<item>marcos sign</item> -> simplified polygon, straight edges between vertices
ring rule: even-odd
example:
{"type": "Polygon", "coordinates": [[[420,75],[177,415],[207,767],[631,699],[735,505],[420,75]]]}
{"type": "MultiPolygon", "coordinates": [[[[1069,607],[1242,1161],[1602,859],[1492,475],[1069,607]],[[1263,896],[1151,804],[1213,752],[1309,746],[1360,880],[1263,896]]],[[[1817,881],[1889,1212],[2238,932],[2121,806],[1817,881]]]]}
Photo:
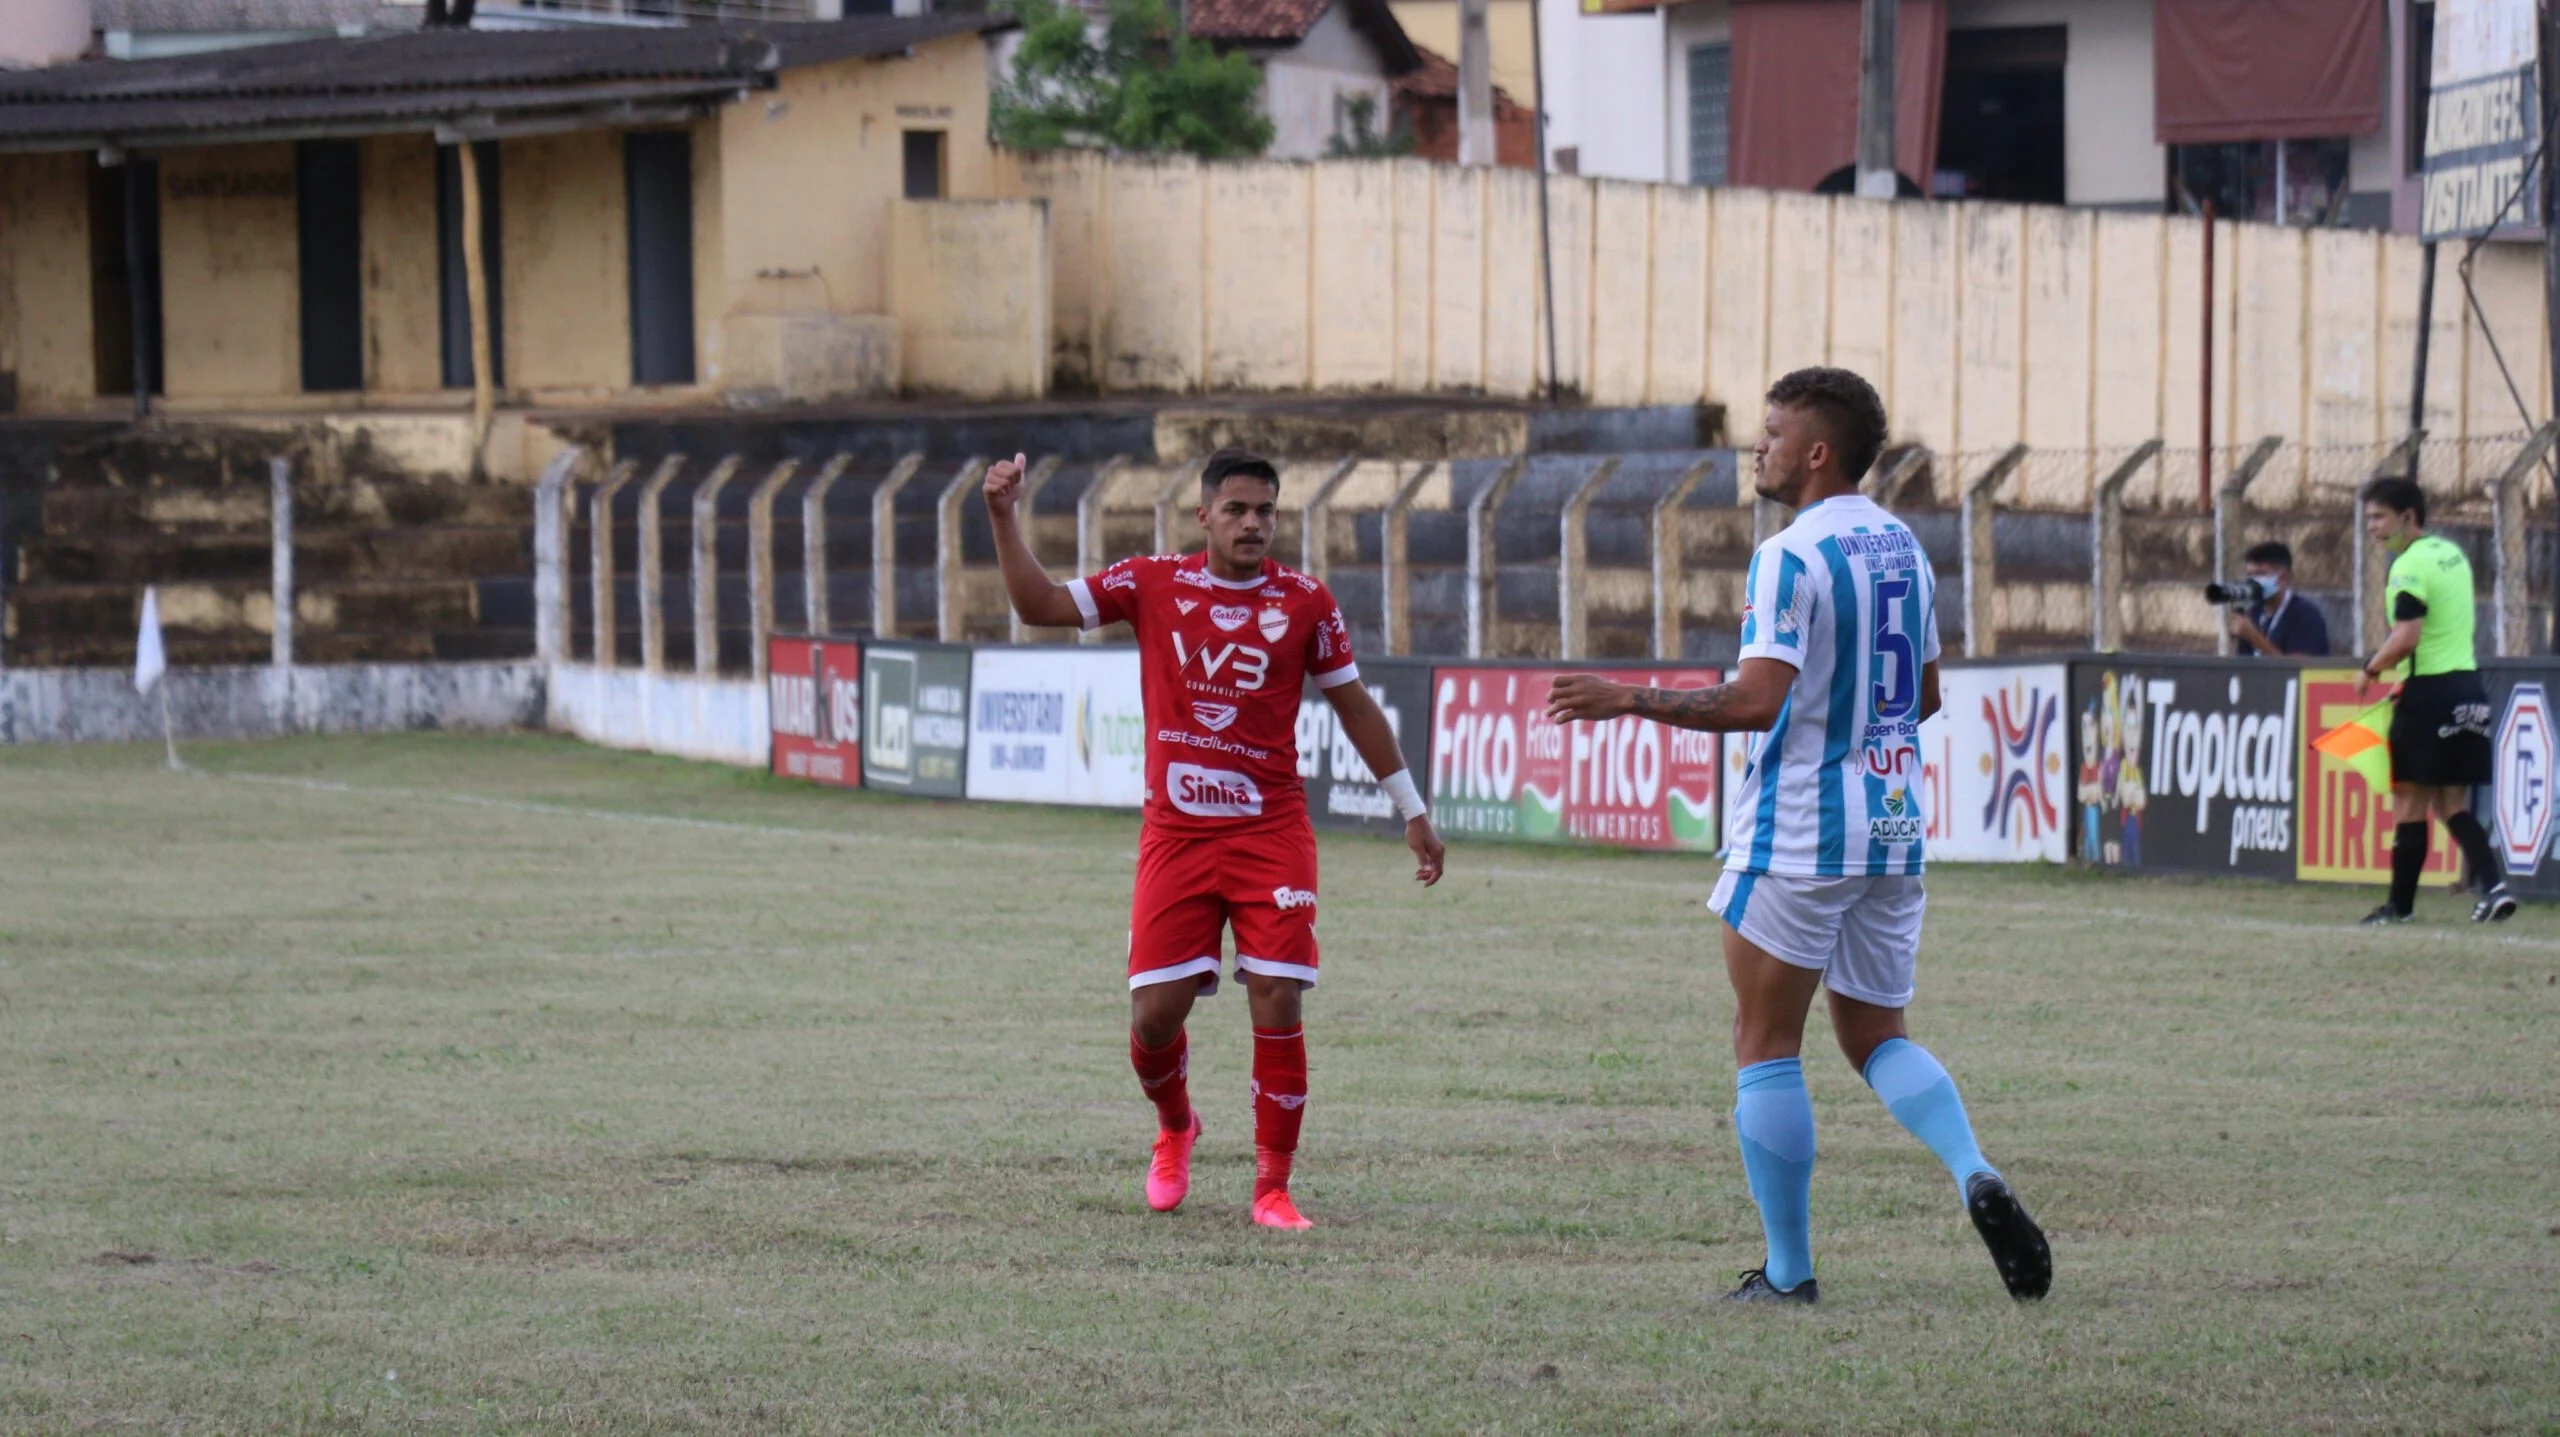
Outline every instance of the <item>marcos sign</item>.
{"type": "MultiPolygon", "coordinates": [[[[1446,835],[1546,842],[1586,842],[1620,847],[1712,851],[1719,845],[1720,735],[1677,729],[1631,717],[1595,724],[1555,725],[1544,716],[1550,679],[1593,666],[1439,667],[1433,671],[1430,737],[1430,799],[1437,825],[1446,835]]],[[[1692,688],[1715,684],[1721,675],[1710,669],[1609,669],[1611,679],[1638,685],[1692,688]]]]}
{"type": "Polygon", "coordinates": [[[859,787],[863,708],[860,645],[851,641],[772,638],[768,648],[768,711],[770,718],[770,767],[773,774],[843,787],[859,787]]]}

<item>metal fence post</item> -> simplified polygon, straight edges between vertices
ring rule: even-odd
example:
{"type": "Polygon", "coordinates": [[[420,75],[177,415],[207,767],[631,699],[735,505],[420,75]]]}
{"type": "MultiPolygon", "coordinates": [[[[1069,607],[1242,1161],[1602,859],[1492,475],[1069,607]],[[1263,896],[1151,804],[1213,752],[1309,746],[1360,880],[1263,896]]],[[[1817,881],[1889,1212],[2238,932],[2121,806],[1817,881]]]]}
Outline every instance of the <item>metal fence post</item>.
{"type": "Polygon", "coordinates": [[[759,685],[767,679],[769,671],[768,642],[773,631],[775,612],[774,596],[775,562],[772,512],[778,491],[796,472],[799,461],[787,458],[778,462],[750,493],[748,507],[748,574],[751,672],[759,685]]]}
{"type": "Polygon", "coordinates": [[[681,469],[682,455],[670,455],[643,486],[639,499],[637,592],[640,605],[642,668],[654,674],[665,668],[666,631],[663,588],[663,494],[681,469]]]}
{"type": "Polygon", "coordinates": [[[1498,555],[1495,540],[1499,509],[1526,469],[1529,460],[1524,456],[1515,459],[1470,500],[1467,518],[1467,657],[1484,658],[1492,642],[1498,617],[1498,555]]]}
{"type": "Polygon", "coordinates": [[[1899,495],[1909,476],[1917,470],[1929,464],[1933,456],[1925,446],[1915,444],[1905,447],[1895,454],[1890,464],[1871,468],[1860,484],[1861,492],[1880,506],[1889,507],[1899,495]]]}
{"type": "Polygon", "coordinates": [[[1684,577],[1685,529],[1683,505],[1713,467],[1713,459],[1694,463],[1652,507],[1651,576],[1653,615],[1653,654],[1659,660],[1676,661],[1681,657],[1686,598],[1684,577]]]}
{"type": "Polygon", "coordinates": [[[1346,458],[1340,461],[1308,500],[1302,511],[1301,569],[1321,582],[1327,579],[1330,566],[1329,528],[1333,502],[1340,488],[1357,467],[1358,460],[1346,458]]]}
{"type": "Polygon", "coordinates": [[[2525,503],[2531,476],[2560,433],[2560,421],[2546,421],[2530,434],[2492,484],[2493,540],[2496,557],[2493,602],[2496,654],[2501,657],[2520,656],[2530,651],[2525,503]]]}
{"type": "Polygon", "coordinates": [[[1994,542],[1994,517],[1996,506],[1995,488],[2019,467],[2029,451],[2025,444],[2013,445],[1976,477],[1965,484],[1961,499],[1960,520],[1962,543],[1962,592],[1967,656],[1982,657],[1997,654],[1996,605],[1996,552],[1994,542]]]}
{"type": "Polygon", "coordinates": [[[896,498],[920,469],[924,458],[921,453],[904,457],[872,495],[872,609],[870,631],[878,638],[895,638],[897,631],[897,529],[896,498]]]}
{"type": "Polygon", "coordinates": [[[691,503],[689,585],[691,590],[695,673],[707,677],[719,672],[717,514],[718,498],[743,462],[735,453],[725,456],[693,493],[691,503]]]}
{"type": "MultiPolygon", "coordinates": [[[[1093,575],[1105,566],[1105,531],[1110,497],[1128,473],[1128,455],[1114,455],[1103,463],[1077,502],[1077,569],[1079,577],[1093,575]]],[[[1100,629],[1079,631],[1078,641],[1085,644],[1099,642],[1100,629]]]]}
{"type": "Polygon", "coordinates": [[[1408,528],[1410,505],[1438,466],[1436,461],[1423,462],[1398,489],[1382,517],[1382,642],[1387,656],[1404,656],[1410,649],[1408,528]]]}
{"type": "Polygon", "coordinates": [[[1155,499],[1153,540],[1155,553],[1168,554],[1175,552],[1173,525],[1180,508],[1180,500],[1186,488],[1195,488],[1198,482],[1197,473],[1187,468],[1178,468],[1161,487],[1155,499]]]}
{"type": "Polygon", "coordinates": [[[1615,474],[1621,462],[1614,455],[1599,462],[1570,495],[1559,517],[1559,655],[1568,661],[1585,657],[1588,645],[1586,592],[1588,580],[1587,516],[1600,488],[1615,474]]]}
{"type": "Polygon", "coordinates": [[[536,485],[534,551],[535,648],[537,661],[549,666],[567,659],[567,637],[570,625],[568,560],[570,519],[570,481],[586,457],[584,449],[573,446],[562,450],[547,464],[536,485]]]}
{"type": "Polygon", "coordinates": [[[2125,581],[2123,555],[2123,488],[2144,466],[2154,461],[2164,446],[2157,437],[2142,444],[2099,481],[2093,493],[2091,521],[2091,647],[2098,652],[2113,652],[2120,648],[2125,581]]]}
{"type": "Polygon", "coordinates": [[[294,663],[294,585],[293,562],[294,509],[291,462],[285,457],[271,459],[271,585],[272,623],[271,664],[278,669],[289,669],[294,663]]]}
{"type": "MultiPolygon", "coordinates": [[[[625,459],[614,464],[590,498],[591,588],[591,618],[594,634],[591,662],[602,669],[618,664],[618,606],[613,503],[636,474],[636,461],[625,459]]],[[[681,464],[681,456],[670,456],[662,465],[681,464]]]]}
{"type": "Polygon", "coordinates": [[[852,462],[850,453],[838,452],[819,470],[801,500],[802,544],[803,625],[810,638],[828,637],[831,623],[829,584],[828,528],[826,505],[829,494],[852,462]]]}
{"type": "Polygon", "coordinates": [[[963,462],[937,497],[936,528],[937,635],[943,643],[965,642],[965,576],[961,526],[963,522],[962,504],[972,487],[982,484],[987,461],[974,455],[963,462]]]}
{"type": "MultiPolygon", "coordinates": [[[[2245,547],[2248,488],[2283,444],[2281,437],[2271,436],[2260,439],[2218,488],[2212,517],[2213,533],[2213,578],[2218,581],[2229,576],[2237,551],[2245,547]]],[[[2217,635],[2217,653],[2227,657],[2234,653],[2236,641],[2225,623],[2217,635]]]]}
{"type": "MultiPolygon", "coordinates": [[[[1037,496],[1054,477],[1063,462],[1059,455],[1045,455],[1033,462],[1022,483],[1016,506],[1017,517],[1026,541],[1037,553],[1037,518],[1035,510],[1037,496]]],[[[1010,642],[1021,644],[1033,642],[1034,630],[1007,602],[1010,642]]]]}

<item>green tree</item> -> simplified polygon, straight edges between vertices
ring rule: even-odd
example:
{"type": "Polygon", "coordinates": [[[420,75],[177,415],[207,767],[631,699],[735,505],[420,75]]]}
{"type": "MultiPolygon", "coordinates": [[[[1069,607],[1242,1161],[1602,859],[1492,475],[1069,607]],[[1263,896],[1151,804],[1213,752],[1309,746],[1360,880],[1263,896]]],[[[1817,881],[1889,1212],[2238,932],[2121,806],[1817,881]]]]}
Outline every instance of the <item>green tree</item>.
{"type": "Polygon", "coordinates": [[[1327,141],[1326,155],[1333,158],[1383,158],[1407,156],[1413,153],[1416,143],[1409,127],[1400,121],[1382,135],[1377,127],[1377,104],[1373,95],[1359,95],[1348,98],[1343,104],[1344,133],[1338,133],[1327,141]]]}
{"type": "Polygon", "coordinates": [[[996,141],[1024,152],[1083,146],[1139,153],[1181,152],[1212,159],[1259,156],[1271,143],[1274,126],[1258,105],[1262,76],[1246,55],[1217,53],[1212,47],[1183,33],[1163,0],[1109,0],[1106,20],[1097,32],[1085,11],[1059,0],[1013,0],[1012,13],[1023,22],[1024,34],[1009,77],[998,87],[990,110],[996,141]]]}

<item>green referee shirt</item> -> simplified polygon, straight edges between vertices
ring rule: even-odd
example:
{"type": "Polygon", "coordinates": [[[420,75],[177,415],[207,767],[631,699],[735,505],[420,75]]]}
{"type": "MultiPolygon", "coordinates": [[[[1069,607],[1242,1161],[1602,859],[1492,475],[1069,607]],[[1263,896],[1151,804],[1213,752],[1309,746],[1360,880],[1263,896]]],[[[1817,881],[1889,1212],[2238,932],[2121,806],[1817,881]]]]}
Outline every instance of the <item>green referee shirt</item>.
{"type": "Polygon", "coordinates": [[[2390,565],[2386,594],[2391,617],[2395,623],[2414,617],[2422,619],[2419,642],[2410,662],[2410,677],[2476,670],[2474,646],[2475,598],[2471,566],[2460,547],[2434,534],[2422,534],[2390,565]]]}

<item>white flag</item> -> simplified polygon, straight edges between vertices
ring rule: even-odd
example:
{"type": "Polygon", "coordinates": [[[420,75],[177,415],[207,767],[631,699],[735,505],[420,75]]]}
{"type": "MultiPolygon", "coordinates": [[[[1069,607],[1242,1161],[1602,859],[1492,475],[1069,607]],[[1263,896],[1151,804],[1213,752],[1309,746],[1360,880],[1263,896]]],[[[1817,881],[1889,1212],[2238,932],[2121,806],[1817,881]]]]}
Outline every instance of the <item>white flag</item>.
{"type": "Polygon", "coordinates": [[[137,692],[147,694],[161,678],[166,667],[161,624],[157,607],[156,587],[147,587],[144,595],[138,641],[134,680],[137,692]]]}

